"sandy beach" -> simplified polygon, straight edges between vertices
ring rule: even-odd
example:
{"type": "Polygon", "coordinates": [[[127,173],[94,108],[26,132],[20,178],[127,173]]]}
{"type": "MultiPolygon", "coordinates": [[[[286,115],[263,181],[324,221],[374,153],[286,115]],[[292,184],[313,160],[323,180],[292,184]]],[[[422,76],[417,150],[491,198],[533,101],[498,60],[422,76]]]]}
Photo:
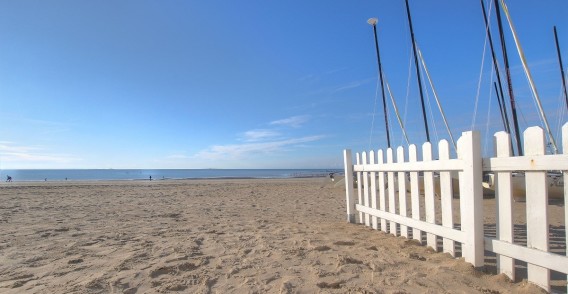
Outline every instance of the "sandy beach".
{"type": "MultiPolygon", "coordinates": [[[[538,288],[524,281],[512,283],[504,276],[488,274],[475,270],[461,259],[433,251],[412,241],[345,222],[345,189],[336,187],[327,178],[254,180],[195,180],[159,181],[0,183],[0,293],[323,293],[540,293],[538,288]]],[[[558,206],[561,214],[564,206],[558,206]]]]}

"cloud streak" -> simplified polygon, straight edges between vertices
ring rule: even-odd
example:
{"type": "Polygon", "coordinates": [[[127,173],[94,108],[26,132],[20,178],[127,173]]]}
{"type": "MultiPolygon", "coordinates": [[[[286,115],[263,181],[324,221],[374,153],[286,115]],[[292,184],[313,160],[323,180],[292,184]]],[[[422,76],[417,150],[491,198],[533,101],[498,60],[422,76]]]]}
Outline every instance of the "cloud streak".
{"type": "Polygon", "coordinates": [[[250,155],[273,153],[280,152],[287,148],[300,146],[301,144],[320,140],[325,137],[321,135],[317,135],[315,136],[310,136],[290,139],[256,143],[255,143],[220,145],[213,146],[196,154],[195,157],[203,159],[214,160],[231,159],[242,158],[250,155]]]}
{"type": "Polygon", "coordinates": [[[2,141],[4,142],[0,142],[0,157],[3,162],[24,163],[29,164],[42,163],[67,163],[77,161],[81,159],[67,154],[56,154],[45,152],[39,147],[21,146],[16,145],[11,142],[2,141]]]}
{"type": "Polygon", "coordinates": [[[309,120],[309,116],[305,115],[301,116],[295,116],[279,120],[277,120],[270,122],[270,125],[285,126],[289,127],[298,128],[300,127],[309,120]]]}

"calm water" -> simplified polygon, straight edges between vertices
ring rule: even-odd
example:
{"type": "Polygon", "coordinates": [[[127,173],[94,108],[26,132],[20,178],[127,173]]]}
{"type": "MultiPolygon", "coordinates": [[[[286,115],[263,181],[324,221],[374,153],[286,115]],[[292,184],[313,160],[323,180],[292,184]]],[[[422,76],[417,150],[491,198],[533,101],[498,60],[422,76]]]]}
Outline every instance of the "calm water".
{"type": "Polygon", "coordinates": [[[64,169],[50,170],[46,169],[38,170],[33,170],[0,170],[0,180],[5,181],[8,175],[11,176],[13,181],[50,181],[63,181],[67,180],[72,181],[83,180],[147,180],[151,177],[156,180],[167,179],[202,179],[225,178],[286,178],[327,176],[331,172],[341,172],[341,170],[333,169],[154,169],[64,169]]]}

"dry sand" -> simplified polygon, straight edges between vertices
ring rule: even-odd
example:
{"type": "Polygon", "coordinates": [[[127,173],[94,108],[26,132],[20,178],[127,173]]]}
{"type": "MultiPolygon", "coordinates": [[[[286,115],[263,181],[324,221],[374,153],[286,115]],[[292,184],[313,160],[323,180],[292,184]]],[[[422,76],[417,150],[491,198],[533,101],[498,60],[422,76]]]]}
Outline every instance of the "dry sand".
{"type": "Polygon", "coordinates": [[[334,188],[329,179],[257,180],[191,180],[187,181],[0,183],[0,293],[330,293],[528,293],[541,292],[538,288],[525,282],[510,283],[504,276],[489,275],[476,271],[461,259],[434,252],[409,240],[375,231],[367,227],[346,223],[344,189],[334,188]]]}

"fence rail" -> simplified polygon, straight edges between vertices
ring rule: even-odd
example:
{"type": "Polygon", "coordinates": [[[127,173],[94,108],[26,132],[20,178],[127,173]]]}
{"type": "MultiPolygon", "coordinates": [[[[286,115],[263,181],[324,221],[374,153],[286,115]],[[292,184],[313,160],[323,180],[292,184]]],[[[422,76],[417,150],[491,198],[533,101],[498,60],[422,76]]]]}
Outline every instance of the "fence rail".
{"type": "MultiPolygon", "coordinates": [[[[485,266],[485,250],[496,254],[496,266],[498,273],[503,273],[515,280],[515,260],[527,262],[527,279],[550,292],[550,270],[568,274],[568,257],[550,251],[548,196],[552,191],[548,171],[562,172],[564,184],[568,179],[568,123],[562,128],[564,154],[546,156],[544,131],[538,127],[528,128],[524,134],[524,144],[525,156],[512,158],[509,135],[501,131],[494,135],[495,157],[481,158],[480,138],[478,132],[464,132],[458,141],[456,158],[451,158],[448,141],[443,140],[438,143],[437,154],[433,157],[432,146],[429,142],[423,144],[420,150],[414,145],[396,148],[396,157],[393,149],[356,153],[354,165],[350,149],[344,151],[347,218],[349,222],[361,224],[398,236],[416,239],[422,243],[425,236],[426,245],[438,251],[437,239],[442,238],[441,250],[455,256],[460,249],[465,260],[477,268],[485,266]],[[493,185],[497,215],[495,223],[495,237],[484,235],[483,194],[483,174],[491,174],[494,180],[493,185]],[[525,179],[521,188],[526,196],[526,245],[515,242],[513,211],[514,194],[519,177],[525,179]],[[356,174],[356,184],[352,178],[351,174],[356,174]]],[[[564,237],[568,220],[568,209],[564,204],[564,237]]],[[[568,203],[568,188],[564,185],[562,196],[564,203],[568,203]]],[[[568,241],[563,240],[564,252],[568,241]]]]}

